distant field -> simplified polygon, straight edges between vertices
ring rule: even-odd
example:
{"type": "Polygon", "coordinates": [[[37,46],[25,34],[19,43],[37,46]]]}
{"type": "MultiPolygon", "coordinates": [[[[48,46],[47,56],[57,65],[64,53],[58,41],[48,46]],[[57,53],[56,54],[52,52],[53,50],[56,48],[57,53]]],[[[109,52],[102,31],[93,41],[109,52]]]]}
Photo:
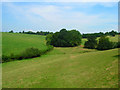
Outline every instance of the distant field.
{"type": "MultiPolygon", "coordinates": [[[[106,36],[108,37],[110,41],[114,42],[118,42],[118,37],[120,37],[119,35],[115,35],[117,36],[112,37],[114,36],[106,36]]],[[[97,38],[97,39],[98,40],[100,37],[97,38]]]]}
{"type": "Polygon", "coordinates": [[[109,37],[111,41],[116,42],[118,42],[118,37],[120,37],[120,36],[117,35],[114,37],[107,36],[109,37]]]}
{"type": "MultiPolygon", "coordinates": [[[[46,54],[41,56],[41,57],[23,60],[10,62],[2,64],[2,81],[3,88],[117,88],[118,82],[118,56],[117,58],[118,53],[118,49],[114,49],[103,51],[98,51],[94,49],[86,49],[80,46],[76,46],[78,47],[61,48],[59,47],[55,48],[51,51],[46,54]]],[[[9,55],[7,54],[12,53],[18,53],[25,49],[26,48],[33,46],[38,48],[42,50],[46,49],[47,47],[45,44],[45,37],[43,36],[37,35],[19,34],[15,34],[3,33],[3,54],[9,55]]],[[[110,37],[111,40],[117,41],[117,36],[115,37],[110,37]]],[[[82,45],[84,45],[84,42],[87,40],[85,39],[82,40],[82,45]]]]}
{"type": "Polygon", "coordinates": [[[46,44],[45,43],[45,36],[37,35],[30,35],[26,34],[12,33],[2,33],[2,54],[7,55],[12,54],[10,53],[17,54],[18,54],[23,51],[27,48],[31,47],[35,47],[41,50],[46,50],[47,48],[46,44]]]}

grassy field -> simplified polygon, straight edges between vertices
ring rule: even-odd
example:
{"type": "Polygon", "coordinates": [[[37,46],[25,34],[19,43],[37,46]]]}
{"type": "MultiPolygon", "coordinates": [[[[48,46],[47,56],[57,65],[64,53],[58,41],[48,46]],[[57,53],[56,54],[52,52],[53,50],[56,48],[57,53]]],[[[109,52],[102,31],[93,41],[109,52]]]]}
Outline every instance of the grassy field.
{"type": "Polygon", "coordinates": [[[118,37],[120,37],[120,36],[117,35],[114,37],[107,36],[109,37],[111,41],[116,42],[118,42],[118,37]]]}
{"type": "Polygon", "coordinates": [[[8,55],[12,53],[14,54],[18,54],[23,51],[27,48],[31,47],[35,47],[41,50],[46,50],[47,48],[46,43],[45,45],[46,41],[45,43],[45,37],[44,36],[36,35],[31,35],[25,34],[13,33],[15,34],[11,33],[2,33],[2,54],[4,55],[8,55]]]}
{"type": "MultiPolygon", "coordinates": [[[[79,47],[61,48],[55,48],[50,53],[49,51],[46,55],[42,55],[41,57],[30,59],[5,63],[2,64],[3,69],[2,67],[3,73],[2,71],[3,76],[2,81],[3,88],[117,88],[118,86],[118,56],[117,58],[118,53],[118,49],[114,49],[103,51],[99,51],[90,49],[86,49],[82,47],[78,46],[79,47]]],[[[33,43],[34,42],[35,47],[40,45],[36,45],[40,38],[41,43],[39,43],[39,44],[44,43],[44,47],[45,45],[45,37],[39,36],[26,35],[27,38],[31,37],[33,43]],[[36,39],[36,40],[33,39],[37,38],[36,39]]],[[[26,44],[24,40],[23,43],[27,45],[27,39],[28,41],[30,40],[26,38],[26,44]]],[[[3,40],[3,44],[8,43],[3,40]]],[[[15,39],[16,43],[18,42],[22,43],[22,41],[16,41],[15,39]]],[[[86,39],[84,39],[82,43],[83,46],[83,44],[86,39]]],[[[14,34],[12,34],[9,36],[13,37],[11,36],[13,35],[14,38],[14,34]]],[[[17,36],[19,34],[15,34],[17,38],[17,36]]],[[[5,49],[5,44],[4,47],[5,49]]],[[[15,47],[18,48],[20,47],[15,47]]],[[[42,47],[37,47],[40,48],[42,47]]]]}

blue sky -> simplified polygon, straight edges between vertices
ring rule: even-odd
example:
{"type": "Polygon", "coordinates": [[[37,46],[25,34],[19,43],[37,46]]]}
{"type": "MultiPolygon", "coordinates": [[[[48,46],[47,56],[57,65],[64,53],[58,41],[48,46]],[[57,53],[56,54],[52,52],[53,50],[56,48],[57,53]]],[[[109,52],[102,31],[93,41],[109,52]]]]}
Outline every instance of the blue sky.
{"type": "Polygon", "coordinates": [[[102,32],[104,32],[114,30],[118,31],[118,3],[116,2],[98,2],[100,3],[94,2],[3,2],[2,5],[2,29],[4,32],[7,31],[13,30],[17,32],[22,31],[48,31],[55,32],[61,30],[59,29],[65,28],[69,30],[74,29],[78,30],[82,33],[102,32]]]}

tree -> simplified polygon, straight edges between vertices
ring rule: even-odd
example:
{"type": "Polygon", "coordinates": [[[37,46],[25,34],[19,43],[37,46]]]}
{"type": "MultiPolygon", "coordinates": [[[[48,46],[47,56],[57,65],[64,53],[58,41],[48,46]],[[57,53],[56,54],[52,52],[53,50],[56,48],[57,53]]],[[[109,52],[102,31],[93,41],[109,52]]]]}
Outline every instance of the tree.
{"type": "Polygon", "coordinates": [[[114,36],[118,33],[117,32],[113,30],[110,32],[108,33],[112,36],[114,36]]]}
{"type": "Polygon", "coordinates": [[[14,33],[12,29],[11,31],[8,32],[10,33],[14,33]]]}
{"type": "Polygon", "coordinates": [[[46,45],[50,45],[51,43],[52,38],[52,34],[48,34],[46,37],[46,42],[47,40],[46,45]]]}
{"type": "Polygon", "coordinates": [[[99,50],[106,50],[114,48],[113,47],[113,43],[108,40],[110,39],[104,36],[102,36],[101,38],[100,36],[99,42],[97,48],[99,50]]]}
{"type": "Polygon", "coordinates": [[[52,45],[56,47],[70,47],[77,46],[81,44],[81,35],[79,31],[74,30],[68,31],[65,29],[61,29],[60,32],[57,32],[52,35],[53,36],[48,39],[47,38],[50,36],[46,37],[47,42],[48,44],[50,40],[50,45],[52,45]]]}
{"type": "Polygon", "coordinates": [[[97,41],[95,36],[90,36],[86,39],[88,39],[88,41],[86,41],[84,47],[87,48],[91,49],[95,49],[97,45],[97,41]]]}
{"type": "Polygon", "coordinates": [[[118,41],[117,46],[117,48],[120,48],[120,41],[118,41]]]}

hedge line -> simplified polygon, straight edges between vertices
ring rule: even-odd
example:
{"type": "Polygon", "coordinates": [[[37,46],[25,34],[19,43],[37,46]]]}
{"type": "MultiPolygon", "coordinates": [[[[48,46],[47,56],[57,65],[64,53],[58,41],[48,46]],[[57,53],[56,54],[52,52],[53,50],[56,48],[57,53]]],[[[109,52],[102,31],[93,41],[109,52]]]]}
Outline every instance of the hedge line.
{"type": "Polygon", "coordinates": [[[7,62],[14,61],[15,60],[19,60],[31,58],[38,57],[44,54],[53,49],[53,46],[49,45],[47,49],[48,50],[44,50],[42,51],[38,49],[33,47],[29,48],[28,48],[19,54],[18,55],[14,55],[12,52],[9,56],[3,55],[2,56],[2,63],[7,62]]]}

